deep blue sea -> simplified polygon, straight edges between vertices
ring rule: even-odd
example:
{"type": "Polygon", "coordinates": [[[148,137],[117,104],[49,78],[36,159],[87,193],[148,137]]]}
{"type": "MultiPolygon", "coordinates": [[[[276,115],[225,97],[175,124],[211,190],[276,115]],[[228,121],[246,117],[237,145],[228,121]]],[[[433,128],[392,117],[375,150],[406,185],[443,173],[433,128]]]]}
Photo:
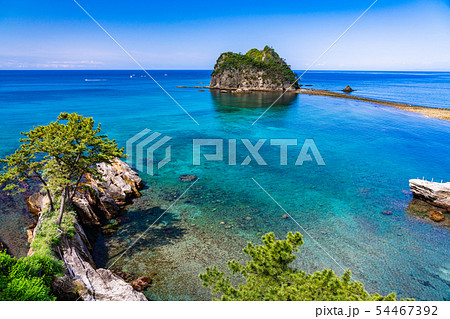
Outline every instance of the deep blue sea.
{"type": "MultiPolygon", "coordinates": [[[[198,126],[150,79],[141,71],[0,71],[0,157],[11,154],[19,144],[20,132],[29,130],[32,126],[53,121],[60,112],[75,112],[92,117],[101,124],[103,132],[125,147],[126,141],[146,128],[171,138],[172,160],[153,175],[140,173],[148,187],[126,210],[130,221],[111,237],[98,237],[94,256],[99,267],[109,267],[119,254],[166,210],[171,207],[148,231],[144,237],[112,267],[138,275],[156,273],[153,284],[144,292],[151,300],[195,300],[212,298],[196,276],[208,266],[216,265],[222,268],[229,259],[246,260],[241,251],[249,240],[259,244],[262,233],[273,232],[281,239],[289,231],[303,232],[305,243],[299,252],[294,266],[310,271],[332,268],[339,274],[343,272],[339,265],[352,271],[353,278],[362,282],[370,292],[388,293],[394,291],[400,296],[426,300],[450,300],[450,231],[406,212],[412,198],[407,181],[416,177],[450,182],[450,122],[369,103],[316,96],[286,94],[256,124],[251,125],[279,95],[273,93],[227,94],[177,86],[208,86],[211,71],[148,71],[197,121],[198,126]],[[208,161],[202,156],[200,165],[192,166],[193,139],[224,139],[224,161],[208,161]],[[326,165],[320,167],[314,160],[299,166],[294,165],[304,139],[313,139],[326,165]],[[257,165],[254,158],[248,165],[241,165],[248,154],[241,139],[248,139],[253,145],[260,139],[266,140],[259,152],[268,165],[257,165]],[[298,140],[298,146],[288,146],[287,166],[279,164],[280,148],[269,144],[271,139],[298,140]],[[191,185],[178,179],[180,174],[196,174],[200,179],[178,202],[174,200],[191,185]],[[230,138],[237,141],[237,165],[228,164],[228,145],[230,138]],[[254,181],[258,182],[296,221],[282,218],[285,213],[254,181]],[[383,215],[382,211],[392,211],[392,215],[383,215]]],[[[338,92],[348,85],[357,90],[351,94],[432,107],[450,108],[450,73],[440,72],[309,72],[303,77],[302,84],[338,92]]],[[[18,196],[12,201],[2,195],[0,203],[0,238],[18,257],[27,254],[26,229],[32,222],[22,197],[18,196]]],[[[155,163],[162,159],[165,147],[154,158],[155,163]]],[[[205,152],[214,153],[212,147],[205,147],[205,152]]]]}

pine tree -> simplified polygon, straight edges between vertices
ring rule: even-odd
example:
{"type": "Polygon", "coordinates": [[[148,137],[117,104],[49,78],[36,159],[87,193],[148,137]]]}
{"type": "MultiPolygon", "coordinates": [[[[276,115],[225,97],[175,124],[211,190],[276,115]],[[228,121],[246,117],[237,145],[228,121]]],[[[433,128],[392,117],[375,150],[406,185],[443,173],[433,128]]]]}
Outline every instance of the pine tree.
{"type": "Polygon", "coordinates": [[[273,232],[262,236],[263,245],[250,244],[242,251],[252,259],[244,265],[234,260],[227,262],[229,270],[236,279],[244,282],[236,287],[232,283],[232,278],[219,271],[217,267],[207,268],[204,274],[199,275],[205,287],[210,287],[213,294],[219,294],[220,300],[249,301],[262,301],[266,300],[287,301],[310,301],[314,300],[323,301],[390,300],[396,300],[395,292],[385,296],[377,294],[369,294],[360,282],[351,281],[351,272],[347,270],[342,277],[337,276],[332,270],[325,269],[311,274],[288,266],[297,258],[294,254],[303,243],[302,235],[298,232],[294,234],[289,232],[285,240],[277,240],[273,232]]]}
{"type": "Polygon", "coordinates": [[[61,113],[55,122],[45,125],[38,126],[25,133],[20,133],[25,137],[20,140],[21,145],[13,154],[0,161],[6,164],[3,168],[3,172],[0,176],[0,185],[6,185],[4,190],[16,192],[25,191],[18,185],[32,176],[38,178],[47,194],[50,204],[50,210],[55,211],[55,198],[60,199],[59,214],[55,222],[60,225],[67,202],[71,201],[80,184],[83,176],[87,173],[100,177],[94,166],[99,162],[108,162],[113,158],[123,156],[123,149],[119,149],[115,140],[109,140],[106,135],[101,135],[101,124],[95,126],[93,118],[80,116],[76,113],[61,113]]]}

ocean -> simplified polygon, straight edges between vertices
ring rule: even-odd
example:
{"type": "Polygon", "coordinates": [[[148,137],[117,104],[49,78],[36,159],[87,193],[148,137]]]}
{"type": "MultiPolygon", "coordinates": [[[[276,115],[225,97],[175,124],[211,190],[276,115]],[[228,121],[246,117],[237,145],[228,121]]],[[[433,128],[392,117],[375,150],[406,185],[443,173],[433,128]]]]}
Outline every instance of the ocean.
{"type": "MultiPolygon", "coordinates": [[[[36,125],[54,121],[60,112],[74,112],[92,117],[102,125],[102,131],[125,148],[127,140],[146,128],[170,138],[171,161],[159,169],[156,164],[164,157],[165,146],[155,152],[153,175],[139,172],[147,185],[142,196],[125,208],[130,221],[111,237],[98,236],[95,248],[95,259],[98,267],[111,267],[138,275],[155,274],[152,285],[143,292],[152,300],[208,300],[212,297],[197,277],[208,266],[216,265],[224,270],[227,260],[247,260],[241,250],[249,240],[258,244],[263,233],[274,232],[281,239],[290,231],[301,231],[305,241],[293,266],[312,272],[327,267],[342,275],[342,268],[351,270],[354,279],[362,282],[369,292],[396,293],[399,297],[423,300],[450,300],[450,230],[410,214],[412,196],[407,185],[410,178],[450,182],[450,122],[371,103],[317,96],[286,94],[255,124],[251,125],[278,96],[274,93],[228,94],[178,86],[208,86],[211,70],[158,70],[149,72],[197,121],[199,126],[187,115],[142,71],[116,71],[0,71],[0,110],[1,114],[0,157],[11,154],[19,144],[20,133],[36,125]],[[207,160],[202,154],[199,165],[193,165],[193,139],[211,139],[223,141],[224,155],[222,160],[207,160]],[[326,165],[319,165],[314,159],[294,166],[304,140],[313,140],[326,165]],[[280,147],[269,144],[274,139],[296,140],[298,146],[288,146],[287,165],[280,165],[280,147]],[[259,165],[244,145],[243,139],[255,144],[258,140],[265,140],[259,151],[267,165],[259,165]],[[178,200],[191,183],[179,181],[181,174],[196,174],[200,179],[178,200]],[[235,140],[237,147],[236,165],[229,165],[229,140],[235,140]],[[116,258],[147,229],[146,235],[115,264],[116,258]],[[285,219],[283,209],[296,220],[285,219]],[[392,215],[383,215],[382,211],[392,211],[392,215]]],[[[356,90],[353,95],[439,108],[450,108],[450,72],[373,72],[309,71],[300,83],[319,89],[342,90],[347,84],[356,90]]],[[[3,194],[0,198],[0,238],[17,257],[27,253],[26,230],[33,220],[27,211],[23,195],[10,198],[3,194]]],[[[205,146],[204,153],[214,153],[212,146],[205,146]]],[[[135,167],[138,163],[130,157],[126,160],[135,167]]]]}

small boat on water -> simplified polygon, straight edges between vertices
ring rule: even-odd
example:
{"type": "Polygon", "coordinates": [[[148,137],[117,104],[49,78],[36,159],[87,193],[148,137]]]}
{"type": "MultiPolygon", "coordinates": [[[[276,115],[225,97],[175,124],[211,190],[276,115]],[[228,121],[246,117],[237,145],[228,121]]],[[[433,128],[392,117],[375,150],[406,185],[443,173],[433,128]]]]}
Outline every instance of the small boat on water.
{"type": "Polygon", "coordinates": [[[106,79],[91,79],[85,78],[84,81],[87,82],[95,82],[106,81],[106,79]]]}

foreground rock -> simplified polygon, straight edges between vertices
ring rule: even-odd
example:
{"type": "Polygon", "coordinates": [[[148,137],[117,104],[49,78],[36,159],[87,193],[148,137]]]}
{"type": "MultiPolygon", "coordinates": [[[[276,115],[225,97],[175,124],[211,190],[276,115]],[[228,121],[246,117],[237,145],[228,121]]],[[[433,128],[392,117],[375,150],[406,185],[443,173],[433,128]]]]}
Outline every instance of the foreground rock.
{"type": "MultiPolygon", "coordinates": [[[[64,295],[67,296],[73,295],[67,300],[71,300],[78,295],[80,299],[87,301],[147,301],[146,297],[141,293],[135,290],[132,285],[124,281],[124,280],[107,269],[100,268],[96,269],[92,254],[92,247],[83,229],[80,224],[75,223],[75,232],[72,238],[63,237],[61,245],[55,249],[66,267],[64,278],[58,278],[56,283],[53,284],[60,293],[64,290],[64,295]],[[62,289],[61,286],[66,286],[66,289],[62,289]]],[[[151,283],[145,285],[139,286],[141,291],[151,283]]],[[[30,249],[28,256],[31,256],[34,252],[30,249]]]]}
{"type": "Polygon", "coordinates": [[[89,251],[90,245],[80,225],[76,225],[76,231],[75,235],[72,239],[64,241],[61,253],[69,275],[75,284],[78,293],[83,300],[88,301],[147,301],[146,297],[141,293],[135,290],[131,284],[125,282],[124,280],[107,269],[95,269],[92,256],[89,251]]]}
{"type": "Polygon", "coordinates": [[[450,183],[439,183],[416,179],[413,179],[409,181],[410,188],[412,192],[414,197],[423,201],[433,206],[445,209],[445,210],[450,211],[450,183]]]}
{"type": "Polygon", "coordinates": [[[233,90],[236,92],[243,92],[249,90],[258,90],[281,91],[298,89],[298,84],[296,81],[296,75],[279,55],[271,48],[267,46],[262,50],[252,49],[244,55],[231,52],[221,54],[216,63],[211,77],[210,88],[222,89],[220,92],[227,93],[224,89],[229,90],[233,90]]]}
{"type": "MultiPolygon", "coordinates": [[[[92,247],[81,225],[76,221],[75,226],[75,233],[72,238],[63,237],[61,245],[56,249],[60,258],[66,265],[66,273],[64,278],[57,280],[58,291],[65,290],[64,293],[69,297],[74,289],[83,300],[130,301],[143,301],[147,300],[143,294],[135,290],[133,286],[107,269],[96,269],[92,254],[92,247]],[[67,288],[61,289],[64,285],[67,288]]],[[[143,183],[137,174],[125,163],[119,159],[114,159],[111,164],[101,163],[96,166],[102,176],[102,181],[88,177],[83,191],[77,192],[73,198],[73,204],[77,212],[78,218],[83,225],[100,227],[105,220],[118,217],[121,213],[120,206],[133,198],[140,195],[139,190],[143,188],[143,183]]],[[[46,196],[39,193],[30,196],[27,200],[29,210],[39,217],[36,227],[28,230],[29,241],[32,242],[42,218],[42,212],[46,210],[49,201],[46,196]]],[[[139,287],[142,291],[145,287],[145,281],[141,281],[139,287]]],[[[29,256],[34,253],[30,247],[29,256]]]]}

